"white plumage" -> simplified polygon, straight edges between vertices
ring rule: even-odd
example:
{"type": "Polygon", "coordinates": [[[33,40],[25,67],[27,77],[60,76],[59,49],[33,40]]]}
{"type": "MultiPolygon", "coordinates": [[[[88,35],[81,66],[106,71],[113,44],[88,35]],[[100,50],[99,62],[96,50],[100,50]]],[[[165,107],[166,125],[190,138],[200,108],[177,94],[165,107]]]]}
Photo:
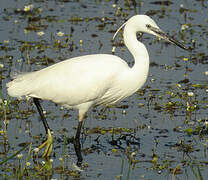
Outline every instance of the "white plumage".
{"type": "MultiPolygon", "coordinates": [[[[124,42],[127,47],[133,56],[135,62],[133,67],[129,67],[125,61],[118,57],[113,55],[101,54],[89,55],[72,58],[35,72],[28,73],[18,76],[12,81],[7,84],[9,95],[14,97],[29,96],[35,98],[46,100],[50,100],[54,102],[62,105],[68,108],[75,108],[79,110],[79,123],[81,123],[85,114],[91,106],[102,104],[112,104],[129,96],[138,90],[145,82],[148,76],[149,64],[149,56],[146,47],[142,43],[137,40],[136,33],[138,32],[145,32],[165,39],[185,49],[188,49],[181,44],[165,34],[160,29],[152,19],[145,15],[136,15],[129,19],[121,28],[124,26],[124,42]]],[[[77,132],[76,138],[79,139],[80,132],[77,132]]],[[[82,159],[80,154],[78,152],[78,160],[82,159]]],[[[48,127],[44,125],[47,133],[48,127]]]]}
{"type": "Polygon", "coordinates": [[[138,78],[132,81],[133,72],[131,68],[129,68],[126,62],[116,56],[104,54],[97,55],[90,55],[77,57],[61,62],[38,71],[24,74],[18,76],[12,81],[7,84],[9,95],[15,97],[27,96],[39,98],[45,100],[50,100],[54,102],[70,108],[88,108],[92,105],[105,104],[112,104],[130,95],[140,88],[145,81],[140,79],[138,73],[138,78]],[[130,83],[132,87],[128,87],[130,83]]]}

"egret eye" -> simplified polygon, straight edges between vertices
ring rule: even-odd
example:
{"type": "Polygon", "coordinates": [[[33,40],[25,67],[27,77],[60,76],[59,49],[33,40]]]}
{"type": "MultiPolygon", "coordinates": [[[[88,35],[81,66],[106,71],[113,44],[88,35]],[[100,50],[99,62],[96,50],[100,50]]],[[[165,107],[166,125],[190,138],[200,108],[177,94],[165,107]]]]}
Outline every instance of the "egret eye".
{"type": "Polygon", "coordinates": [[[146,26],[148,29],[152,27],[150,26],[152,25],[148,24],[146,26]]]}

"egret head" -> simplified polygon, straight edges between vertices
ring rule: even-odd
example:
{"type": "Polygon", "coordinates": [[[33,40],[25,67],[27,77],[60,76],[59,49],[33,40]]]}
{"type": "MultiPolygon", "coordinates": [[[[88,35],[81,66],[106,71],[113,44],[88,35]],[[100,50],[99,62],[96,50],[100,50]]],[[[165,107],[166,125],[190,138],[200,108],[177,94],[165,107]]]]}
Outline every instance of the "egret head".
{"type": "Polygon", "coordinates": [[[157,25],[154,20],[149,17],[150,16],[144,15],[136,15],[132,17],[119,28],[116,32],[113,38],[113,40],[121,28],[122,28],[125,26],[126,26],[131,29],[133,33],[140,32],[148,33],[156,36],[160,38],[164,39],[169,42],[178,46],[183,49],[188,50],[188,48],[186,47],[181,43],[176,40],[172,37],[168,35],[169,34],[163,32],[157,25]]]}

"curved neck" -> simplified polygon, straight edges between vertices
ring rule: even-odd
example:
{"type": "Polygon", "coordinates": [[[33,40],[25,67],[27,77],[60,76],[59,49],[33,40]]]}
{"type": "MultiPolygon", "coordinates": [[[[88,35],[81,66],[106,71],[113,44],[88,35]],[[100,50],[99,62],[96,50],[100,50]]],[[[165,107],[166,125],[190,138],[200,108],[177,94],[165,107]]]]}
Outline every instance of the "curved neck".
{"type": "Polygon", "coordinates": [[[124,35],[123,33],[124,38],[124,42],[126,46],[134,58],[135,63],[134,66],[138,64],[137,63],[141,65],[144,63],[146,64],[147,63],[149,67],[149,57],[148,52],[144,44],[137,40],[136,35],[137,32],[132,28],[132,24],[129,24],[127,23],[124,29],[124,35]]]}
{"type": "Polygon", "coordinates": [[[136,35],[137,32],[134,29],[131,23],[127,23],[124,29],[124,35],[123,33],[124,38],[124,42],[126,46],[134,58],[134,66],[131,68],[136,69],[137,69],[137,72],[142,69],[144,68],[148,71],[145,73],[148,73],[149,67],[149,55],[147,50],[144,44],[137,40],[136,35]]]}
{"type": "Polygon", "coordinates": [[[130,72],[132,72],[128,74],[132,77],[138,77],[133,79],[135,79],[135,81],[134,83],[141,87],[145,82],[147,78],[149,69],[149,57],[148,52],[144,44],[137,40],[136,35],[136,30],[133,29],[134,25],[131,23],[127,23],[124,29],[124,42],[126,46],[134,58],[134,64],[132,68],[130,68],[130,72]]]}

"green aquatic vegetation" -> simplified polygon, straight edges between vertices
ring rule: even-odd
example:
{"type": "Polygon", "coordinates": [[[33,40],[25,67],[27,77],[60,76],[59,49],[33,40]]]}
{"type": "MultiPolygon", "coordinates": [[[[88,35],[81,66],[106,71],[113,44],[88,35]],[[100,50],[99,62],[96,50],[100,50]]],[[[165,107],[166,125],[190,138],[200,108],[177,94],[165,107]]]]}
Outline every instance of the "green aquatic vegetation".
{"type": "Polygon", "coordinates": [[[153,105],[155,110],[160,111],[164,110],[170,112],[174,112],[177,110],[183,110],[189,113],[190,112],[196,111],[203,107],[204,108],[207,106],[205,105],[203,106],[203,104],[207,102],[202,99],[199,99],[198,93],[201,89],[205,89],[207,88],[206,85],[200,84],[194,84],[189,87],[186,87],[182,88],[180,84],[176,84],[175,87],[172,87],[167,90],[162,94],[159,96],[152,95],[148,97],[152,100],[149,102],[153,105]],[[187,89],[191,89],[190,91],[187,89]],[[161,101],[163,101],[162,103],[161,105],[161,101]],[[165,99],[165,101],[162,100],[165,99]]]}
{"type": "MultiPolygon", "coordinates": [[[[19,179],[24,177],[39,178],[48,177],[54,174],[54,172],[61,175],[68,176],[76,177],[80,176],[80,174],[78,170],[73,168],[71,161],[68,167],[63,161],[66,161],[61,158],[60,159],[61,164],[60,166],[54,165],[53,159],[45,160],[40,163],[39,160],[38,156],[33,156],[31,142],[30,144],[28,154],[24,160],[24,155],[20,152],[22,152],[27,149],[27,148],[29,144],[27,144],[22,148],[10,156],[9,156],[2,161],[1,160],[0,165],[5,165],[1,167],[4,167],[3,170],[8,172],[6,173],[11,173],[13,170],[13,174],[11,176],[9,175],[3,175],[4,178],[15,178],[19,179]],[[17,163],[12,164],[12,160],[15,158],[17,162],[17,163]],[[11,165],[13,169],[9,169],[11,165]]],[[[86,163],[83,167],[84,168],[88,167],[86,163]]]]}
{"type": "Polygon", "coordinates": [[[125,128],[118,127],[114,128],[108,128],[96,127],[94,128],[85,130],[85,133],[88,134],[93,134],[95,133],[103,135],[107,133],[113,134],[117,134],[118,135],[124,132],[129,133],[133,132],[134,131],[133,129],[125,128]]]}
{"type": "Polygon", "coordinates": [[[190,165],[191,169],[193,173],[193,174],[197,180],[203,180],[204,179],[201,173],[201,171],[198,163],[196,168],[197,170],[197,172],[194,170],[193,165],[190,165]]]}
{"type": "Polygon", "coordinates": [[[104,177],[110,179],[153,179],[159,176],[162,179],[206,179],[207,175],[207,114],[208,102],[207,93],[208,85],[206,68],[207,60],[207,13],[206,1],[185,2],[157,1],[150,2],[146,1],[112,1],[108,0],[85,3],[74,1],[41,1],[25,4],[21,1],[15,1],[4,7],[1,14],[2,20],[1,30],[3,36],[0,45],[0,66],[0,78],[2,85],[0,104],[0,113],[1,121],[0,126],[1,162],[23,148],[25,144],[23,132],[29,131],[28,141],[33,143],[32,147],[37,145],[43,139],[33,106],[27,106],[31,101],[8,99],[4,84],[10,80],[9,74],[14,67],[23,65],[33,70],[47,66],[70,57],[93,52],[100,53],[111,53],[112,46],[116,47],[113,53],[128,60],[131,65],[131,56],[127,55],[121,35],[115,42],[110,40],[118,27],[134,13],[145,13],[162,22],[161,27],[168,30],[172,24],[173,30],[169,33],[192,48],[191,52],[181,52],[176,49],[174,55],[168,52],[172,46],[157,39],[151,39],[144,36],[140,39],[152,50],[149,76],[147,83],[134,97],[123,103],[129,105],[125,107],[115,107],[106,112],[94,115],[88,115],[88,119],[96,119],[96,125],[92,124],[88,128],[84,128],[83,139],[83,152],[86,158],[82,168],[84,172],[77,170],[73,165],[74,152],[72,144],[73,138],[71,134],[74,130],[74,112],[59,111],[55,112],[52,105],[45,103],[52,110],[46,114],[52,127],[54,127],[56,149],[51,159],[47,161],[40,158],[29,147],[1,165],[0,172],[1,177],[5,179],[50,179],[54,178],[65,179],[100,179],[104,177]],[[159,129],[164,126],[167,132],[164,136],[160,136],[159,129]],[[115,125],[123,119],[128,122],[128,125],[115,125]],[[107,166],[110,162],[115,163],[109,171],[107,166]],[[157,140],[157,147],[153,148],[153,144],[153,139],[157,140]],[[31,126],[29,130],[24,127],[27,122],[31,126]],[[63,122],[63,130],[56,127],[63,122]],[[174,78],[163,72],[174,73],[174,78]],[[152,155],[148,150],[154,148],[152,155]],[[132,120],[138,123],[132,125],[132,120]],[[92,164],[96,159],[96,165],[92,164]],[[18,133],[19,128],[22,133],[18,133]]]}
{"type": "Polygon", "coordinates": [[[6,158],[2,161],[1,160],[0,165],[3,165],[5,163],[19,154],[20,154],[20,152],[24,151],[28,146],[30,144],[26,144],[25,146],[10,156],[6,158]]]}
{"type": "Polygon", "coordinates": [[[197,120],[197,122],[193,124],[189,125],[189,127],[185,129],[184,128],[184,132],[185,132],[189,135],[199,135],[201,137],[206,136],[208,133],[208,120],[206,119],[199,119],[201,120],[197,120]]]}

